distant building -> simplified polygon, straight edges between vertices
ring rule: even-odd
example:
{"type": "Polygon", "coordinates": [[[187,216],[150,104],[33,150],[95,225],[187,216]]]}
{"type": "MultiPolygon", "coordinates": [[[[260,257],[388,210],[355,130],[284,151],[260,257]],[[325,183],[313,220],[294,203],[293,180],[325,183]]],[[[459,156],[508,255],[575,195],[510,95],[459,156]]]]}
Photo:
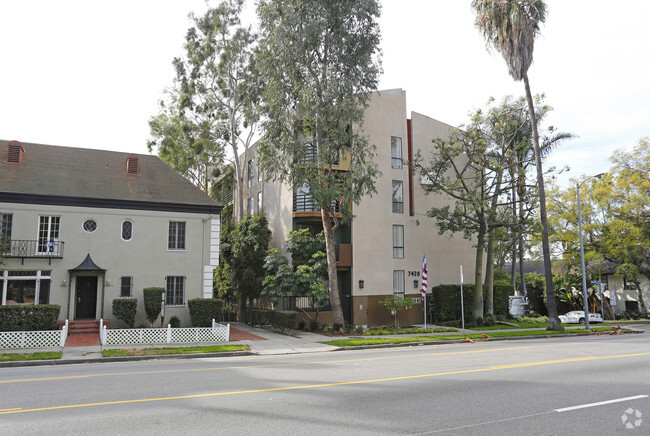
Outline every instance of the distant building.
{"type": "Polygon", "coordinates": [[[212,296],[212,273],[219,261],[220,205],[155,156],[5,141],[0,141],[0,235],[7,243],[3,251],[4,265],[0,265],[0,296],[2,305],[47,303],[61,305],[60,320],[110,319],[112,324],[121,324],[112,314],[113,299],[130,297],[138,299],[136,325],[147,324],[143,302],[143,287],[161,287],[166,289],[166,320],[176,315],[183,325],[189,325],[188,299],[212,296]]]}
{"type": "MultiPolygon", "coordinates": [[[[407,117],[405,92],[401,88],[374,93],[365,114],[363,130],[370,143],[377,147],[375,161],[382,175],[374,182],[378,193],[364,198],[359,205],[353,207],[354,218],[351,225],[339,227],[335,236],[339,285],[345,320],[354,325],[380,325],[393,323],[391,316],[377,301],[393,293],[415,298],[416,304],[408,313],[400,316],[401,323],[418,323],[423,321],[423,310],[420,291],[423,254],[427,256],[429,288],[439,284],[460,283],[460,265],[463,265],[465,277],[473,277],[475,252],[471,242],[463,239],[461,235],[439,235],[433,220],[425,215],[434,204],[443,205],[450,201],[438,195],[425,195],[423,186],[427,181],[409,171],[409,163],[418,150],[426,160],[431,157],[433,137],[448,137],[453,127],[415,112],[407,117]]],[[[272,246],[285,249],[285,236],[291,230],[307,228],[314,233],[322,231],[321,213],[314,206],[309,193],[304,188],[293,189],[288,185],[275,180],[265,181],[259,169],[254,145],[248,155],[249,159],[243,165],[245,213],[265,212],[273,234],[272,246]]],[[[334,169],[345,172],[349,167],[349,161],[342,154],[334,169]]]]}

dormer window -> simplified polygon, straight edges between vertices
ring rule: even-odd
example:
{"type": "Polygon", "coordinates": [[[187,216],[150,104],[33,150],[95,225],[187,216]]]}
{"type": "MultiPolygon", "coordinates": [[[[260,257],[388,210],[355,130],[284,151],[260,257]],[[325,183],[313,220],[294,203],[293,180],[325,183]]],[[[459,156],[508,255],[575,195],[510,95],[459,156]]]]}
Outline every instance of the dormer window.
{"type": "Polygon", "coordinates": [[[126,173],[129,174],[139,174],[139,158],[138,156],[134,154],[130,154],[127,158],[126,165],[126,173]]]}
{"type": "Polygon", "coordinates": [[[23,158],[24,150],[21,143],[17,141],[12,141],[8,143],[8,152],[7,163],[15,163],[20,164],[23,158]]]}

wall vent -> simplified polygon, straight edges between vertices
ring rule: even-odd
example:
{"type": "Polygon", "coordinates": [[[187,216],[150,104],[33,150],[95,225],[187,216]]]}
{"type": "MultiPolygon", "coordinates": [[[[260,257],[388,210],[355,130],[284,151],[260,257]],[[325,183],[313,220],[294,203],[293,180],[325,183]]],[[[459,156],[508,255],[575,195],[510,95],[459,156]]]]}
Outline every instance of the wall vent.
{"type": "Polygon", "coordinates": [[[129,154],[127,158],[126,163],[126,173],[129,174],[139,174],[139,159],[138,155],[133,154],[129,154]]]}
{"type": "Polygon", "coordinates": [[[8,144],[8,152],[7,163],[15,163],[20,164],[22,161],[24,150],[21,143],[17,141],[10,141],[8,144]]]}

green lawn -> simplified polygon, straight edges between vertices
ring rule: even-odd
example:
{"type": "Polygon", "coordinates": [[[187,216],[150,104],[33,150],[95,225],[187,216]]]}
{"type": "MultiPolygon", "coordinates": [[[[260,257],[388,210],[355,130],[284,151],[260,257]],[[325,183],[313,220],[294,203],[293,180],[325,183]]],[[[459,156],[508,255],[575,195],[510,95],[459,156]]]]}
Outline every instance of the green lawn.
{"type": "Polygon", "coordinates": [[[43,360],[61,359],[62,352],[47,352],[25,353],[12,353],[0,354],[0,362],[15,361],[43,360]]]}
{"type": "Polygon", "coordinates": [[[137,356],[161,355],[180,354],[194,354],[222,352],[249,351],[249,345],[215,345],[213,346],[174,347],[158,348],[130,349],[108,349],[103,351],[103,357],[137,356]]]}
{"type": "MultiPolygon", "coordinates": [[[[474,341],[486,340],[481,334],[473,334],[459,335],[443,335],[417,336],[392,338],[360,338],[335,340],[322,342],[324,344],[341,347],[392,344],[414,343],[453,340],[457,341],[469,338],[474,341]]],[[[573,330],[562,332],[541,330],[543,331],[495,331],[488,334],[489,338],[513,337],[528,336],[545,336],[569,333],[574,334],[587,332],[583,329],[578,330],[574,329],[573,330]]],[[[599,327],[590,329],[595,332],[613,331],[612,327],[599,327]]]]}

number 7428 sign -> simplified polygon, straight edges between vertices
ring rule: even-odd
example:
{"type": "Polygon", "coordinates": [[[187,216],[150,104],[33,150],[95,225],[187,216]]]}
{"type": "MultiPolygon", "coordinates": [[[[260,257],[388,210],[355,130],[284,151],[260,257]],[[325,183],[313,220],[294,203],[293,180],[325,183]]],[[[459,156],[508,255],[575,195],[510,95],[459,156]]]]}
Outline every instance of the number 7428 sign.
{"type": "Polygon", "coordinates": [[[408,271],[408,277],[420,277],[421,273],[420,271],[408,271]]]}

